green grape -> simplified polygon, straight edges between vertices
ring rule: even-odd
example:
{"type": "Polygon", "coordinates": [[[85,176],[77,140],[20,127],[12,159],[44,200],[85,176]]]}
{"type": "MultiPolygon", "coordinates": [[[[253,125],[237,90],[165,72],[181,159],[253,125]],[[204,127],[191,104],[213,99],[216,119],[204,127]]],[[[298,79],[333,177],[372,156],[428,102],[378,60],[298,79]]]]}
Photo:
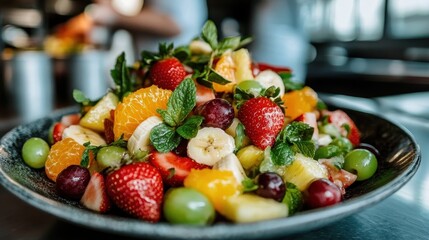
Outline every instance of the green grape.
{"type": "Polygon", "coordinates": [[[173,188],[166,193],[164,203],[163,209],[164,215],[167,221],[171,223],[178,224],[201,225],[211,224],[214,220],[215,216],[215,212],[214,208],[212,204],[205,195],[194,189],[183,187],[178,188],[173,188]]]}
{"type": "Polygon", "coordinates": [[[353,146],[349,139],[344,137],[340,137],[335,139],[330,143],[330,145],[334,145],[339,147],[343,154],[345,154],[349,152],[353,149],[353,146]]]}
{"type": "Polygon", "coordinates": [[[314,159],[318,160],[319,159],[328,159],[337,156],[341,155],[342,152],[341,151],[340,147],[339,147],[335,145],[328,145],[326,146],[322,146],[317,149],[315,153],[314,159]]]}
{"type": "Polygon", "coordinates": [[[357,181],[365,180],[373,176],[377,169],[378,165],[377,159],[374,154],[369,151],[365,149],[354,149],[347,154],[345,158],[344,167],[345,170],[355,174],[357,174],[357,181]]]}
{"type": "Polygon", "coordinates": [[[127,151],[126,149],[116,146],[108,146],[100,149],[97,154],[96,158],[98,166],[98,167],[100,171],[106,168],[113,167],[119,167],[121,163],[122,159],[127,151]]]}
{"type": "Polygon", "coordinates": [[[258,95],[263,88],[263,87],[258,81],[252,80],[243,80],[245,81],[241,81],[237,86],[241,89],[246,92],[251,93],[255,95],[258,95]]]}
{"type": "Polygon", "coordinates": [[[35,137],[28,139],[24,144],[22,148],[22,156],[25,163],[31,167],[36,169],[44,167],[46,160],[50,150],[50,148],[47,142],[40,138],[35,137]]]}

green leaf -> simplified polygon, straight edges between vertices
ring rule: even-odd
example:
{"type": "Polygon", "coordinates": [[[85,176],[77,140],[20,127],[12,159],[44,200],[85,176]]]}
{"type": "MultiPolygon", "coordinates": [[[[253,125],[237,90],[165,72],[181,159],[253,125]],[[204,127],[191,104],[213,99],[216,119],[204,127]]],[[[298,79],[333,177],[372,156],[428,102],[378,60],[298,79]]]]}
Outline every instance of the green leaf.
{"type": "Polygon", "coordinates": [[[300,211],[303,206],[304,202],[304,199],[302,194],[297,187],[293,184],[288,182],[286,186],[286,192],[282,202],[283,203],[287,205],[289,210],[289,216],[290,216],[300,211]]]}
{"type": "Polygon", "coordinates": [[[281,77],[283,82],[285,86],[286,92],[293,90],[298,90],[303,88],[304,86],[303,84],[292,81],[292,74],[289,72],[282,72],[278,73],[280,77],[281,77]]]}
{"type": "Polygon", "coordinates": [[[204,24],[202,32],[202,36],[201,36],[203,39],[205,41],[210,45],[212,49],[217,49],[218,45],[218,38],[217,29],[213,21],[209,20],[204,24]]]}
{"type": "Polygon", "coordinates": [[[254,191],[258,189],[258,185],[251,179],[249,178],[245,178],[242,182],[243,188],[243,192],[250,192],[254,191]]]}
{"type": "Polygon", "coordinates": [[[295,143],[301,141],[307,141],[311,140],[314,130],[314,128],[309,125],[309,124],[301,122],[295,121],[289,124],[284,130],[286,139],[291,143],[295,143]]]}
{"type": "Polygon", "coordinates": [[[84,105],[87,105],[92,101],[88,98],[87,98],[83,92],[79,90],[75,89],[73,91],[73,96],[74,100],[78,103],[80,103],[84,105]]]}
{"type": "Polygon", "coordinates": [[[188,58],[191,54],[190,50],[188,46],[183,46],[176,48],[173,52],[173,56],[177,58],[180,62],[183,62],[188,59],[188,58]]]}
{"type": "Polygon", "coordinates": [[[313,158],[315,154],[316,150],[316,146],[314,142],[312,141],[302,141],[298,142],[295,142],[294,144],[297,148],[300,153],[307,157],[313,158]]]}
{"type": "Polygon", "coordinates": [[[232,81],[230,81],[226,79],[215,71],[214,69],[210,68],[210,72],[208,76],[208,80],[211,82],[214,82],[223,85],[230,83],[232,81]]]}
{"type": "Polygon", "coordinates": [[[199,128],[204,119],[202,116],[201,116],[196,115],[192,116],[185,121],[184,124],[177,128],[176,131],[180,136],[188,140],[196,136],[199,128]]]}
{"type": "Polygon", "coordinates": [[[236,127],[234,140],[235,142],[235,151],[237,151],[241,149],[244,145],[244,142],[246,135],[245,136],[244,125],[242,123],[238,123],[237,127],[236,127]]]}
{"type": "Polygon", "coordinates": [[[241,38],[241,40],[239,46],[236,48],[238,49],[243,47],[248,44],[250,44],[253,40],[253,38],[251,37],[244,37],[246,38],[241,38]]]}
{"type": "Polygon", "coordinates": [[[178,146],[181,140],[181,138],[179,134],[175,132],[175,129],[163,123],[161,123],[153,128],[150,133],[150,139],[153,145],[157,151],[162,152],[168,152],[172,150],[178,146]]]}
{"type": "Polygon", "coordinates": [[[289,165],[293,162],[295,153],[294,152],[290,146],[286,143],[282,142],[277,142],[274,146],[271,150],[271,151],[270,155],[273,163],[277,166],[285,166],[289,165]]]}
{"type": "Polygon", "coordinates": [[[174,127],[179,126],[192,110],[196,104],[196,86],[191,78],[186,78],[188,79],[183,80],[173,92],[167,103],[167,110],[157,110],[161,115],[163,119],[169,126],[174,127]]]}
{"type": "Polygon", "coordinates": [[[116,87],[115,91],[118,96],[122,101],[122,99],[126,93],[132,91],[132,81],[131,79],[129,70],[126,63],[125,54],[123,51],[117,58],[114,69],[111,70],[111,75],[116,86],[116,87]]]}
{"type": "Polygon", "coordinates": [[[230,37],[224,38],[221,42],[220,40],[219,46],[218,48],[220,52],[223,52],[229,49],[234,50],[238,48],[240,44],[241,37],[240,36],[236,36],[234,37],[230,37]]]}

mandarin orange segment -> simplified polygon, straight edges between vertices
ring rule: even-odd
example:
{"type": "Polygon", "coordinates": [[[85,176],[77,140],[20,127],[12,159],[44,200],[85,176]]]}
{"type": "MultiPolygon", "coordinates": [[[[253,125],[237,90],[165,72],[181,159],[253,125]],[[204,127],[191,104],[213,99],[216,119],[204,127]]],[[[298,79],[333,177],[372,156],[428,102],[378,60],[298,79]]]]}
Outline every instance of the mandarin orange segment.
{"type": "Polygon", "coordinates": [[[205,195],[212,202],[214,206],[217,211],[222,212],[223,207],[225,202],[229,197],[239,195],[242,189],[242,185],[238,183],[236,179],[231,171],[208,169],[193,169],[188,176],[184,179],[184,186],[196,189],[205,195]]]}
{"type": "Polygon", "coordinates": [[[161,89],[154,85],[146,88],[142,88],[132,93],[123,99],[123,101],[117,105],[115,112],[113,132],[114,132],[115,139],[119,139],[123,133],[124,140],[128,140],[138,125],[149,117],[154,116],[160,116],[156,110],[159,109],[166,109],[168,100],[172,92],[169,90],[161,89]]]}
{"type": "Polygon", "coordinates": [[[316,92],[310,87],[306,86],[300,90],[295,90],[287,93],[282,96],[283,101],[285,106],[285,116],[291,118],[292,120],[298,117],[304,113],[309,112],[314,110],[317,104],[318,100],[318,96],[316,92]]]}
{"type": "Polygon", "coordinates": [[[81,145],[71,138],[66,138],[56,143],[52,146],[46,161],[45,164],[45,171],[48,178],[55,182],[57,177],[60,172],[66,168],[71,165],[80,165],[81,160],[85,147],[81,145]]]}
{"type": "Polygon", "coordinates": [[[216,92],[232,92],[233,88],[236,83],[235,72],[236,68],[231,52],[225,52],[220,58],[215,65],[214,70],[223,77],[231,82],[224,85],[219,84],[217,83],[213,83],[213,87],[216,92]]]}

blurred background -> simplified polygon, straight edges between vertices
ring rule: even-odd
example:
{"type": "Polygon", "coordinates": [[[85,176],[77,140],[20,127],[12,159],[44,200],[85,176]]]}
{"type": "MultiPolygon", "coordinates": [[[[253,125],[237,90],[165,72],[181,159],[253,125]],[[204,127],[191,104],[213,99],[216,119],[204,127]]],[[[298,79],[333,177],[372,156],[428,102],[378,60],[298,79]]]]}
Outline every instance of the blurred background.
{"type": "MultiPolygon", "coordinates": [[[[190,0],[185,13],[181,10],[174,10],[170,3],[155,3],[165,10],[163,17],[178,11],[182,17],[191,16],[198,19],[187,19],[187,22],[172,18],[180,29],[199,29],[206,18],[215,21],[221,36],[241,35],[254,37],[254,42],[249,46],[253,59],[281,66],[290,66],[294,71],[294,80],[305,83],[321,93],[334,93],[366,98],[429,91],[429,2],[425,0],[295,0],[288,1],[274,0],[207,0],[198,2],[193,9],[190,0]]],[[[73,105],[72,91],[75,87],[82,90],[91,98],[99,98],[111,83],[109,71],[113,67],[116,56],[122,51],[126,51],[129,63],[135,60],[145,41],[164,39],[174,39],[177,44],[189,41],[195,33],[190,31],[180,39],[176,38],[178,33],[171,23],[161,24],[166,19],[151,14],[149,20],[138,20],[154,27],[160,22],[160,28],[142,31],[148,35],[139,34],[139,25],[127,24],[116,24],[124,17],[134,18],[150,3],[142,0],[110,1],[109,7],[97,7],[105,1],[69,0],[0,0],[0,136],[13,126],[43,116],[55,110],[73,105]]]]}

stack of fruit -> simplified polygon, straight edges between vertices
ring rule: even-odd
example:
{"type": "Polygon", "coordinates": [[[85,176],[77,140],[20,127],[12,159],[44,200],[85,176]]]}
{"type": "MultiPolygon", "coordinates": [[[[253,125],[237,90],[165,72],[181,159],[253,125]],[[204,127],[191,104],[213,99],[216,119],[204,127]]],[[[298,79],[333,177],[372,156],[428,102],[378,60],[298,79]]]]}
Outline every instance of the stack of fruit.
{"type": "Polygon", "coordinates": [[[132,67],[127,66],[124,55],[120,55],[111,74],[117,86],[96,102],[89,100],[79,91],[74,92],[75,99],[82,107],[82,113],[64,117],[51,128],[50,146],[44,140],[33,138],[25,143],[22,150],[24,161],[34,168],[45,168],[46,176],[55,182],[59,196],[76,200],[89,209],[102,213],[107,212],[113,205],[132,216],[151,222],[165,221],[182,224],[209,224],[219,217],[235,222],[251,222],[290,216],[301,210],[332,205],[342,201],[346,190],[353,182],[370,178],[377,169],[377,150],[366,144],[361,144],[359,130],[346,113],[340,110],[328,111],[311,88],[292,82],[290,70],[253,62],[249,53],[243,46],[249,39],[233,37],[218,40],[215,25],[209,20],[205,25],[200,38],[183,47],[161,44],[158,53],[142,52],[142,59],[132,67]]]}

